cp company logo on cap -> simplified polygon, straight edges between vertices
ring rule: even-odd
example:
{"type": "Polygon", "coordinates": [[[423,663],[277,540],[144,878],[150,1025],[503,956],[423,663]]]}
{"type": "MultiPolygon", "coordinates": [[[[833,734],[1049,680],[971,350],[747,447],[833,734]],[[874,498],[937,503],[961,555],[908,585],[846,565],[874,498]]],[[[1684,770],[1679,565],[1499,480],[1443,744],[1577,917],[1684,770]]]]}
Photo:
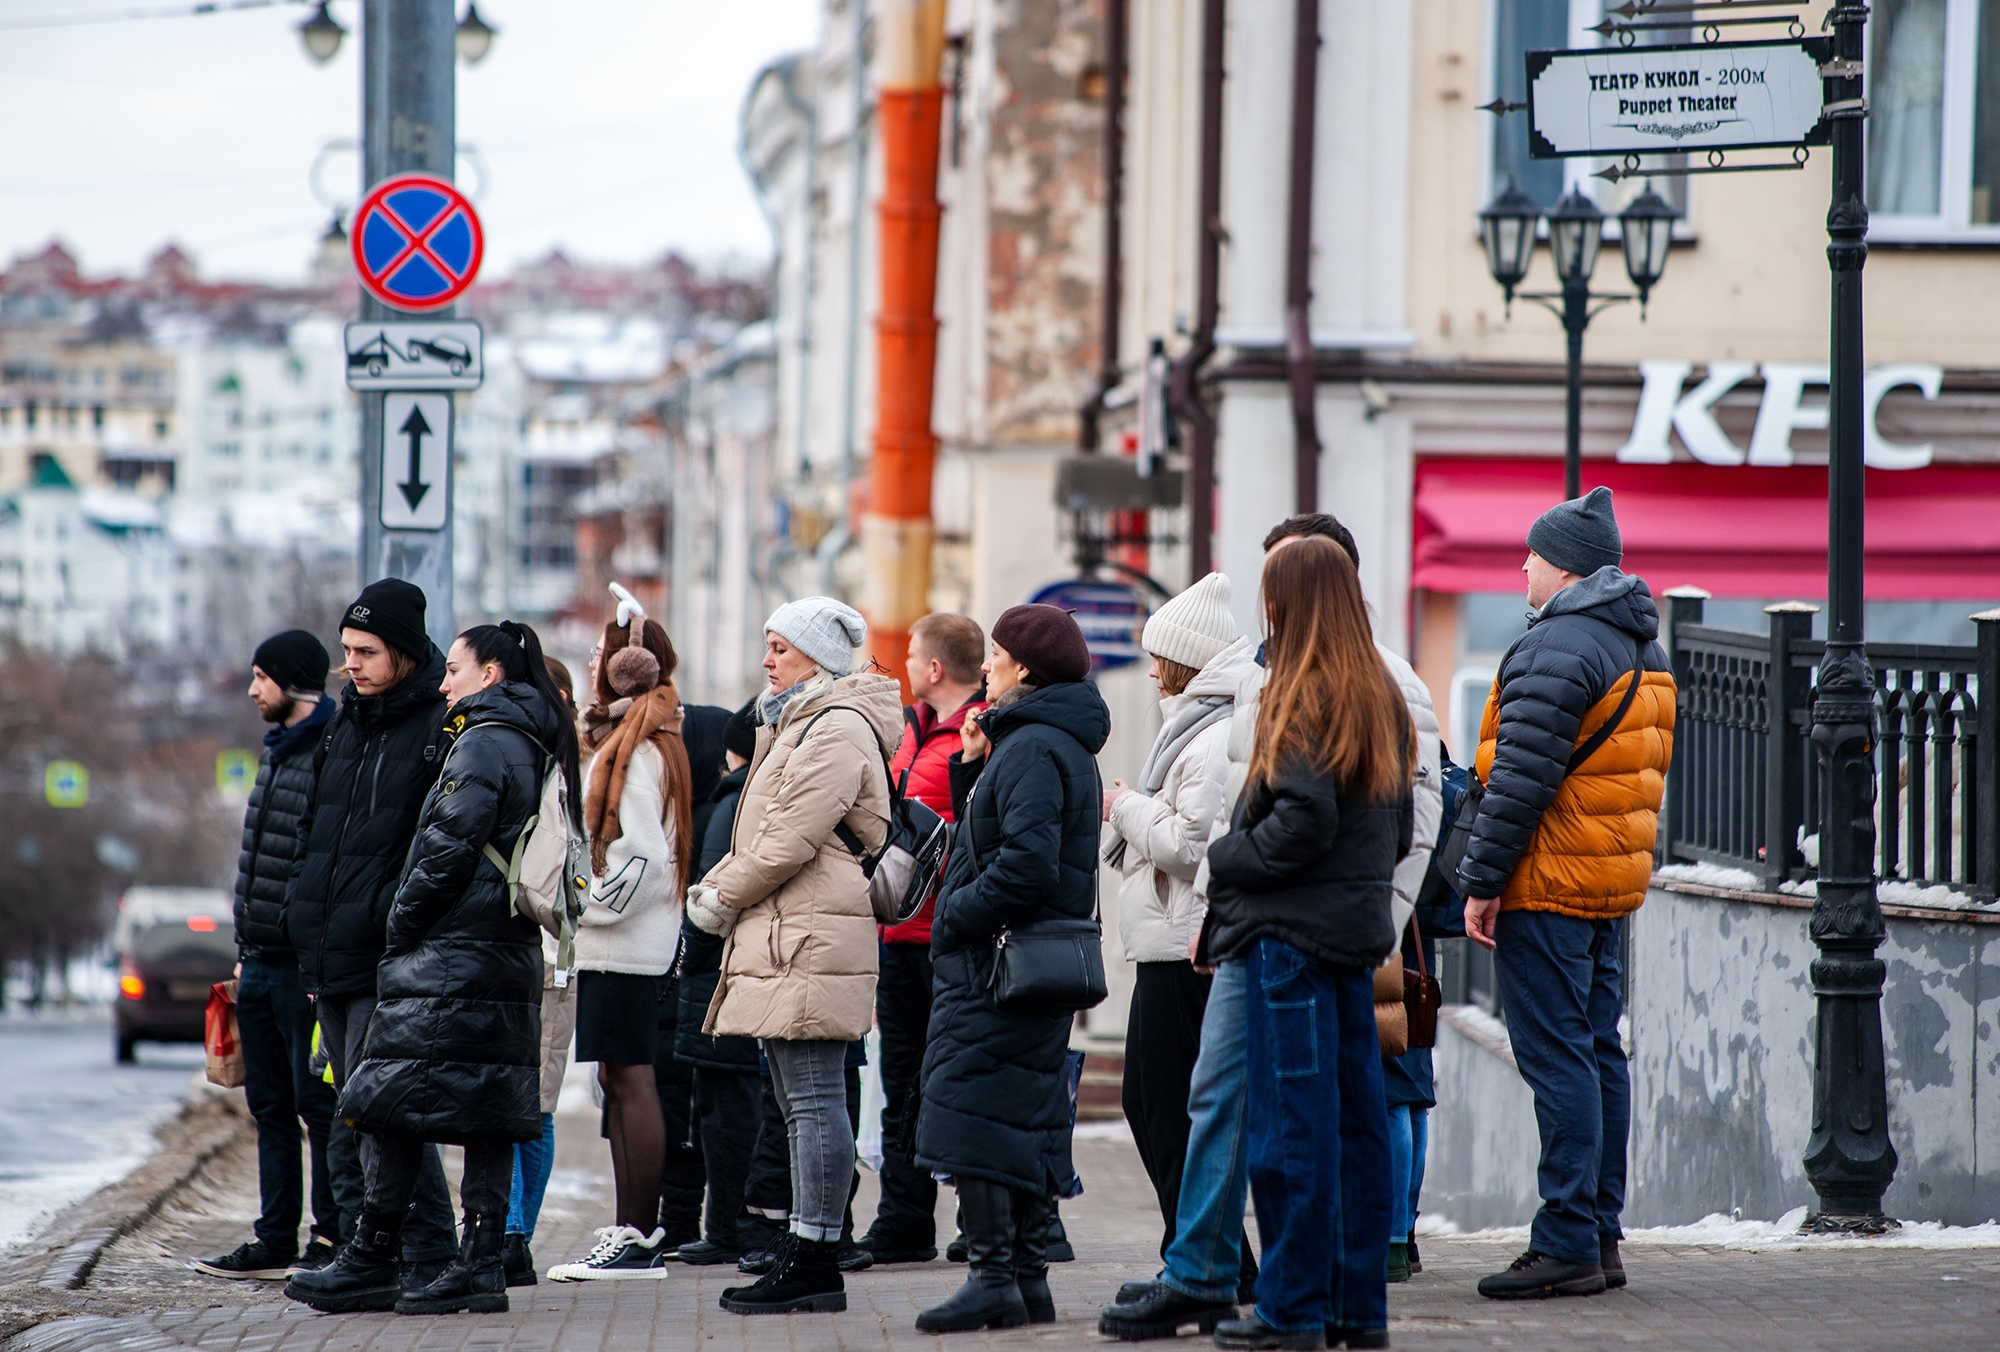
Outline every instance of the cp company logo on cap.
{"type": "Polygon", "coordinates": [[[360,605],[355,605],[350,609],[349,618],[364,621],[370,617],[370,608],[360,605]]]}

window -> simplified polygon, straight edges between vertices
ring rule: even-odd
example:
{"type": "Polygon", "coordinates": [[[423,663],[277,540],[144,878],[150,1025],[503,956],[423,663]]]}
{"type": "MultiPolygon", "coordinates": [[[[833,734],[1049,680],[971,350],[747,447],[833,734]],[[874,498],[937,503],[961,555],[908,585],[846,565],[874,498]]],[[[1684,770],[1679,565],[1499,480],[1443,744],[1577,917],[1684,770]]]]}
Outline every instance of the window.
{"type": "Polygon", "coordinates": [[[1872,6],[1868,68],[1868,189],[1872,239],[1929,242],[1955,240],[2000,242],[2000,0],[1877,0],[1872,6]]]}
{"type": "MultiPolygon", "coordinates": [[[[1592,176],[1614,161],[1607,158],[1533,159],[1529,153],[1526,109],[1497,116],[1481,114],[1489,141],[1481,203],[1490,200],[1511,180],[1545,212],[1573,187],[1581,190],[1612,218],[1649,185],[1686,216],[1688,180],[1684,177],[1627,179],[1615,185],[1592,176]]],[[[1590,29],[1603,19],[1608,0],[1487,0],[1488,36],[1487,98],[1526,104],[1525,56],[1529,51],[1601,46],[1605,40],[1590,29]]],[[[1666,29],[1639,35],[1648,46],[1692,41],[1691,29],[1666,29]]],[[[1685,164],[1684,156],[1649,157],[1649,163],[1676,168],[1685,164]]],[[[1606,219],[1606,239],[1615,238],[1615,221],[1606,219]]],[[[1676,225],[1676,238],[1692,237],[1685,226],[1676,225]]]]}

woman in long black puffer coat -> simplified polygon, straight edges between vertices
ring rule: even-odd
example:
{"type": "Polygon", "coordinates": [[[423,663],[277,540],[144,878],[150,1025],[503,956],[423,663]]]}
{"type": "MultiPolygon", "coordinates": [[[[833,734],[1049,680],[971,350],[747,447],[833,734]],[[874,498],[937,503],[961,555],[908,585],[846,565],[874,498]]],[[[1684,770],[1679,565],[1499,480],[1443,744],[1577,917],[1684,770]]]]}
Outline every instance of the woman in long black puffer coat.
{"type": "Polygon", "coordinates": [[[1054,1321],[1046,1264],[1054,1194],[1072,1179],[1070,1107],[1064,1070],[1073,1016],[1001,1010],[989,990],[999,931],[1059,917],[1087,920],[1096,910],[1102,791],[1094,757],[1109,736],[1110,712],[1087,677],[1091,661],[1082,633],[1068,613],[1048,605],[1024,605],[1007,610],[994,625],[986,675],[991,708],[965,723],[962,751],[949,764],[958,825],[932,928],[934,991],[915,1152],[918,1165],[953,1177],[972,1270],[963,1288],[944,1304],[918,1315],[919,1330],[939,1333],[1054,1321]]]}
{"type": "Polygon", "coordinates": [[[395,1308],[400,1314],[507,1310],[502,1248],[515,1141],[539,1139],[541,932],[531,918],[518,914],[504,874],[483,852],[488,844],[506,859],[537,809],[552,756],[568,779],[570,804],[579,803],[575,733],[552,686],[535,631],[512,622],[469,629],[451,646],[442,687],[450,706],[443,730],[452,741],[437,783],[427,798],[387,923],[386,949],[378,971],[378,997],[360,1061],[344,1088],[339,1110],[356,1128],[376,1134],[364,1205],[355,1237],[325,1270],[295,1276],[286,1294],[324,1308],[395,1308]],[[459,1255],[430,1286],[398,1299],[398,1233],[412,1194],[425,1142],[455,1142],[464,1146],[464,1236],[459,1255]]]}

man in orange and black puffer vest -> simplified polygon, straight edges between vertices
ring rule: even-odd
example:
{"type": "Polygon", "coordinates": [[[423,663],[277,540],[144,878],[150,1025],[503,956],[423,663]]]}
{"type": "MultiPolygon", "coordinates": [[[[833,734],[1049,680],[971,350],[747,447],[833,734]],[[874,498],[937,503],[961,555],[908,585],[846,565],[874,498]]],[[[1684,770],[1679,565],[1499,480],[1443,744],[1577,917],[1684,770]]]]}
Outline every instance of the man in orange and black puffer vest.
{"type": "Polygon", "coordinates": [[[1675,688],[1658,636],[1658,614],[1644,580],[1621,571],[1622,547],[1609,489],[1601,487],[1543,513],[1527,534],[1529,628],[1503,659],[1485,710],[1474,769],[1485,789],[1458,878],[1469,936],[1495,952],[1496,973],[1516,1060],[1534,1094],[1542,1144],[1538,1179],[1544,1203],[1534,1220],[1530,1247],[1509,1269],[1479,1282],[1480,1294],[1503,1299],[1592,1294],[1626,1284],[1619,1254],[1630,1113],[1629,1073],[1618,1027],[1622,1001],[1621,942],[1625,918],[1642,905],[1648,884],[1674,724],[1675,688]]]}
{"type": "MultiPolygon", "coordinates": [[[[881,1041],[881,1073],[885,1096],[880,1206],[871,1228],[857,1243],[872,1254],[876,1263],[927,1262],[936,1257],[934,1213],[938,1188],[929,1171],[917,1166],[912,1155],[921,1068],[928,1035],[932,991],[931,930],[934,903],[928,900],[907,922],[880,928],[882,945],[877,987],[877,1018],[881,1041]]],[[[967,716],[986,707],[979,699],[986,640],[978,624],[963,615],[935,612],[920,619],[911,629],[906,672],[915,702],[905,709],[906,731],[891,764],[892,782],[903,783],[903,793],[950,820],[953,813],[947,762],[961,747],[960,731],[967,716]]]]}

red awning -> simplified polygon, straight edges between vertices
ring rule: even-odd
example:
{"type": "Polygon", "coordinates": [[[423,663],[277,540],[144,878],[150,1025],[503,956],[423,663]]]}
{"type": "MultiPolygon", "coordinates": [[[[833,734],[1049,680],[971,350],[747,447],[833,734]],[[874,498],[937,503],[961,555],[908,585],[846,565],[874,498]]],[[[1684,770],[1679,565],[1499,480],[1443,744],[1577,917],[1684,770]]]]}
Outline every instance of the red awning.
{"type": "MultiPolygon", "coordinates": [[[[1584,485],[1613,488],[1628,570],[1645,578],[1656,594],[1679,585],[1697,586],[1720,598],[1813,599],[1827,595],[1827,471],[1818,467],[1758,468],[1692,464],[1630,465],[1587,462],[1584,485]]],[[[2000,597],[2000,466],[1947,465],[1911,471],[1866,471],[1866,596],[1886,600],[1984,600],[2000,597]]],[[[1416,469],[1413,586],[1442,592],[1519,591],[1527,530],[1537,515],[1561,496],[1561,463],[1553,460],[1428,458],[1416,469]]]]}

